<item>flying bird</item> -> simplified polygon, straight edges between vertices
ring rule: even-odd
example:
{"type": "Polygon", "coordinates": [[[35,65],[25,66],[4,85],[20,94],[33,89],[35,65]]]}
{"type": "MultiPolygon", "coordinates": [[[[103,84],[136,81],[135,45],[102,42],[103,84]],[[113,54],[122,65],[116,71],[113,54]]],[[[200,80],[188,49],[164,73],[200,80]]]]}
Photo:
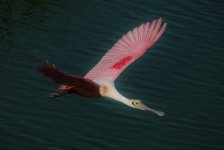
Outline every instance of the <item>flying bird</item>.
{"type": "Polygon", "coordinates": [[[159,116],[163,116],[166,114],[164,112],[153,109],[145,105],[141,100],[131,99],[127,98],[118,92],[114,85],[114,82],[121,73],[132,63],[143,55],[148,49],[152,47],[165,31],[167,24],[165,23],[162,25],[162,17],[157,20],[153,20],[151,23],[149,22],[144,23],[130,31],[121,38],[102,58],[97,65],[92,68],[84,77],[82,76],[70,74],[61,71],[57,69],[55,65],[48,62],[42,64],[37,67],[39,71],[51,79],[59,85],[59,89],[63,92],[57,93],[51,93],[49,97],[58,97],[63,96],[67,94],[76,94],[87,97],[96,98],[105,97],[113,99],[133,108],[151,111],[159,116]]]}

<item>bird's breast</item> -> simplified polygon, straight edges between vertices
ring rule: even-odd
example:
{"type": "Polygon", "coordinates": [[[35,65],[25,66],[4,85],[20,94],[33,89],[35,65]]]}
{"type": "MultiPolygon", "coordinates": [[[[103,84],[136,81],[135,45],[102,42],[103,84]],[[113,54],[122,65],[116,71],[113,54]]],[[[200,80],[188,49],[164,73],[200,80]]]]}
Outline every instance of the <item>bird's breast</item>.
{"type": "Polygon", "coordinates": [[[109,87],[105,85],[101,85],[99,89],[100,94],[103,96],[107,96],[110,92],[111,91],[109,87]]]}

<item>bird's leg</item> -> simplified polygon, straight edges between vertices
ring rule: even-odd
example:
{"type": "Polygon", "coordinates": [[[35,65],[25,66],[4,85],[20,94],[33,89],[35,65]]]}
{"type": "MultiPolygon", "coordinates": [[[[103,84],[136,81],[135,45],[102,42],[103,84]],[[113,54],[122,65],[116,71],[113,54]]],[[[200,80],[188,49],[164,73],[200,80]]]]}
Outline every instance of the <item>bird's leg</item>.
{"type": "Polygon", "coordinates": [[[50,98],[59,97],[63,96],[70,93],[69,91],[64,91],[66,92],[58,93],[50,93],[48,97],[50,98]]]}

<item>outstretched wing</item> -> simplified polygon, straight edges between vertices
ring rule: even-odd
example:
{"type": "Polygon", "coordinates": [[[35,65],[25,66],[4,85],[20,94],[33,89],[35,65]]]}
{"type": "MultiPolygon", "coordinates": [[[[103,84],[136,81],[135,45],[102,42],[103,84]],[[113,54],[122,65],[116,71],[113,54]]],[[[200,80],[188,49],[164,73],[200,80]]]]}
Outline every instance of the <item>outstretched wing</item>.
{"type": "Polygon", "coordinates": [[[89,85],[93,85],[93,87],[95,83],[90,80],[84,78],[80,76],[74,75],[73,75],[59,71],[55,66],[54,64],[50,64],[47,60],[45,64],[42,64],[37,67],[38,71],[39,71],[44,74],[44,75],[48,77],[56,83],[62,85],[74,86],[79,87],[83,87],[87,84],[89,85]],[[88,83],[92,83],[93,84],[88,84],[88,83]]]}
{"type": "Polygon", "coordinates": [[[108,78],[113,81],[114,81],[126,67],[137,59],[145,53],[147,49],[148,49],[153,46],[153,45],[161,36],[165,30],[167,24],[165,22],[161,28],[162,19],[161,18],[157,20],[153,20],[153,22],[152,23],[148,22],[144,23],[130,31],[119,40],[103,57],[96,66],[91,69],[86,75],[85,78],[87,78],[97,82],[98,81],[106,78],[107,80],[108,78]]]}

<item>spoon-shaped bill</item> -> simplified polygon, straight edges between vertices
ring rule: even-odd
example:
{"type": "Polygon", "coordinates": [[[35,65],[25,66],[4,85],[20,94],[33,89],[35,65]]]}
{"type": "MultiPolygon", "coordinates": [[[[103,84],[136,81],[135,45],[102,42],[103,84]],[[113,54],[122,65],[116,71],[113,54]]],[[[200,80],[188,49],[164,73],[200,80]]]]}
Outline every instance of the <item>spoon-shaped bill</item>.
{"type": "Polygon", "coordinates": [[[166,114],[164,112],[153,109],[149,107],[144,104],[142,104],[140,109],[150,111],[154,113],[159,116],[163,116],[166,114]]]}

